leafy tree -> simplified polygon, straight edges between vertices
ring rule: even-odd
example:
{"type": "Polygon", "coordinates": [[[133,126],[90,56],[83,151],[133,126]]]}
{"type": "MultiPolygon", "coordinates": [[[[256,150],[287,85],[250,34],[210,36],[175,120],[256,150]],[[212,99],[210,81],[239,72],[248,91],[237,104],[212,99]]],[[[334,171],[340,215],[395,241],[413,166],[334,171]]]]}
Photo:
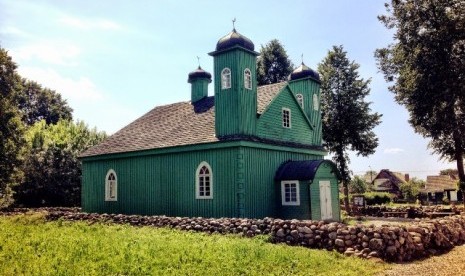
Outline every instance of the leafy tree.
{"type": "Polygon", "coordinates": [[[23,135],[24,129],[15,99],[17,93],[19,89],[20,81],[19,75],[16,72],[16,65],[12,60],[5,49],[0,48],[0,207],[8,206],[12,201],[11,187],[20,180],[21,176],[19,169],[22,163],[22,155],[24,142],[23,135]]]}
{"type": "Polygon", "coordinates": [[[359,77],[358,71],[359,65],[353,61],[348,60],[347,55],[342,46],[333,46],[324,59],[318,66],[321,80],[321,95],[322,117],[324,146],[334,155],[333,159],[341,173],[345,197],[344,203],[346,209],[349,213],[348,190],[348,184],[350,181],[350,172],[348,166],[350,162],[348,155],[349,150],[355,151],[359,155],[366,156],[374,153],[379,141],[372,129],[380,123],[381,114],[375,113],[371,113],[370,103],[366,102],[365,98],[370,92],[368,85],[371,80],[365,80],[359,77]]]}
{"type": "Polygon", "coordinates": [[[71,121],[63,120],[58,121],[57,124],[46,124],[45,120],[41,120],[30,127],[26,134],[26,138],[29,150],[27,154],[24,168],[25,179],[23,183],[15,188],[15,204],[22,206],[34,207],[43,206],[79,206],[81,190],[80,188],[81,174],[81,166],[77,157],[80,152],[100,142],[106,137],[106,133],[98,132],[94,129],[90,129],[82,122],[75,123],[71,121]]]}
{"type": "Polygon", "coordinates": [[[446,176],[454,175],[458,175],[458,170],[456,169],[448,168],[450,169],[441,170],[439,174],[442,175],[448,175],[446,176]]]}
{"type": "Polygon", "coordinates": [[[465,4],[463,0],[392,0],[390,4],[385,4],[388,14],[379,16],[379,20],[388,28],[395,30],[394,43],[385,48],[379,49],[375,52],[379,67],[384,74],[386,81],[394,83],[388,88],[394,93],[396,101],[407,108],[410,117],[409,121],[415,131],[425,137],[430,139],[429,147],[443,158],[456,162],[462,190],[465,194],[465,175],[463,162],[465,149],[465,18],[465,4]]]}
{"type": "Polygon", "coordinates": [[[400,188],[403,198],[409,201],[414,201],[417,199],[421,189],[425,187],[426,182],[422,180],[416,178],[412,178],[409,182],[400,184],[400,188]]]}
{"type": "Polygon", "coordinates": [[[349,192],[351,193],[362,194],[368,191],[368,184],[365,180],[365,179],[359,176],[355,176],[354,178],[350,180],[349,185],[349,192]]]}
{"type": "Polygon", "coordinates": [[[45,120],[47,124],[56,124],[61,119],[68,120],[72,120],[72,108],[68,106],[66,100],[62,99],[61,95],[52,90],[43,87],[39,84],[33,81],[22,79],[22,87],[17,96],[18,106],[23,116],[23,122],[28,125],[32,125],[41,120],[45,120]]]}
{"type": "Polygon", "coordinates": [[[257,80],[259,85],[262,85],[276,83],[287,80],[287,78],[292,71],[294,67],[287,54],[282,44],[277,39],[273,39],[265,45],[266,46],[261,45],[260,55],[257,60],[257,80]]]}

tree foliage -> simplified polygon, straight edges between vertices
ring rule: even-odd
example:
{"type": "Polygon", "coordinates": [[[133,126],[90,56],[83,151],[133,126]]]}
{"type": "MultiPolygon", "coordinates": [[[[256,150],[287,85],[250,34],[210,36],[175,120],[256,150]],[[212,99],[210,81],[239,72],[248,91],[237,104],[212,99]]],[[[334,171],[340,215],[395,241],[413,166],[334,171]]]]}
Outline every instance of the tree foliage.
{"type": "Polygon", "coordinates": [[[425,187],[426,182],[422,180],[416,178],[412,178],[409,182],[400,184],[400,188],[402,195],[402,197],[407,200],[412,202],[418,199],[418,195],[420,194],[420,190],[425,187]]]}
{"type": "Polygon", "coordinates": [[[43,87],[36,82],[25,79],[22,79],[22,87],[17,96],[18,107],[22,114],[22,119],[25,124],[32,125],[38,121],[45,120],[47,124],[56,124],[61,119],[68,120],[72,120],[72,108],[68,106],[66,100],[62,99],[61,95],[52,90],[43,87]]]}
{"type": "Polygon", "coordinates": [[[458,173],[460,180],[465,182],[465,176],[463,162],[465,146],[465,2],[461,0],[392,0],[390,4],[385,4],[388,14],[377,17],[387,28],[395,30],[394,43],[383,49],[378,49],[375,53],[379,67],[384,74],[386,81],[393,83],[389,88],[394,94],[397,102],[406,107],[409,113],[409,122],[414,128],[416,132],[430,139],[429,147],[446,159],[457,162],[458,173]]]}
{"type": "Polygon", "coordinates": [[[80,152],[100,142],[106,137],[106,133],[98,132],[95,129],[90,129],[82,122],[75,123],[71,121],[63,120],[58,121],[57,124],[46,124],[46,120],[42,120],[30,127],[26,134],[28,151],[23,169],[24,173],[24,182],[20,185],[15,187],[15,204],[21,206],[35,207],[42,206],[80,206],[81,184],[81,166],[77,157],[80,152]]]}
{"type": "Polygon", "coordinates": [[[11,187],[20,181],[21,175],[19,168],[22,163],[22,155],[24,142],[23,135],[24,129],[19,111],[15,99],[16,95],[20,88],[20,80],[19,76],[16,72],[16,65],[8,54],[6,50],[0,47],[0,207],[8,206],[11,202],[11,187]]]}
{"type": "Polygon", "coordinates": [[[277,39],[273,39],[264,46],[261,46],[260,55],[257,60],[257,80],[259,85],[262,85],[276,83],[287,80],[288,76],[292,71],[294,67],[287,54],[282,44],[277,39]]]}
{"type": "MultiPolygon", "coordinates": [[[[370,92],[369,86],[370,80],[361,79],[358,73],[359,65],[353,61],[348,60],[347,55],[342,46],[333,46],[324,59],[318,66],[321,82],[321,98],[323,135],[324,145],[334,155],[333,159],[341,173],[344,188],[344,192],[347,200],[348,188],[348,184],[350,180],[350,176],[348,150],[354,151],[359,155],[366,156],[374,153],[378,143],[378,139],[372,129],[380,123],[381,114],[376,113],[372,113],[370,107],[370,103],[365,101],[365,98],[370,92]]],[[[348,200],[345,201],[346,209],[348,211],[348,200]]]]}
{"type": "Polygon", "coordinates": [[[352,193],[358,194],[362,194],[368,191],[368,184],[363,177],[357,176],[354,177],[354,178],[350,180],[349,185],[349,192],[352,193]]]}
{"type": "Polygon", "coordinates": [[[448,175],[446,176],[454,175],[458,175],[458,170],[456,169],[451,168],[447,169],[441,170],[439,174],[442,175],[448,175]]]}

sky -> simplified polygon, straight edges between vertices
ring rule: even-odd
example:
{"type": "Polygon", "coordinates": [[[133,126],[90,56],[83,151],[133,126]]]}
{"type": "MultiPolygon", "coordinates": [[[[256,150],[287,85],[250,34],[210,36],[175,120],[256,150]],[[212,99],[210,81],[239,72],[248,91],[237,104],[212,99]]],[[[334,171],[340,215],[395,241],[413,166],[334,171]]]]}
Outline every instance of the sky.
{"type": "MultiPolygon", "coordinates": [[[[299,65],[303,56],[304,63],[315,70],[333,45],[343,45],[348,57],[360,65],[359,72],[362,79],[370,79],[371,94],[367,98],[373,111],[383,114],[382,123],[373,130],[380,140],[375,154],[363,158],[350,152],[350,168],[354,174],[362,174],[369,170],[389,169],[423,179],[428,175],[437,175],[441,169],[455,168],[455,164],[442,161],[427,148],[428,141],[414,132],[408,121],[408,114],[405,108],[395,103],[394,98],[376,65],[374,51],[393,42],[393,33],[385,28],[377,19],[378,15],[385,14],[384,1],[376,0],[251,1],[185,0],[160,1],[86,0],[75,1],[69,0],[51,1],[0,0],[0,47],[5,48],[18,66],[19,75],[37,82],[60,93],[73,109],[73,117],[111,135],[156,106],[190,100],[190,86],[187,82],[188,73],[194,71],[198,65],[197,55],[204,70],[213,72],[213,59],[207,54],[214,50],[218,39],[232,31],[232,19],[236,18],[236,30],[254,42],[256,51],[272,39],[278,39],[283,45],[294,64],[299,65]]],[[[213,85],[209,86],[209,95],[213,95],[213,85]]]]}

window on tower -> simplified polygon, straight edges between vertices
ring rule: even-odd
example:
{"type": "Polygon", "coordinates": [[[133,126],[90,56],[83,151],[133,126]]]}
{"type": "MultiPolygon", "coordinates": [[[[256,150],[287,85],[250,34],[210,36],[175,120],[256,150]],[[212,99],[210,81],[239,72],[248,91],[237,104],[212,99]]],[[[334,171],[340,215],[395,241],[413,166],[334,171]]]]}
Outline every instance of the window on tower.
{"type": "Polygon", "coordinates": [[[231,88],[231,70],[228,68],[224,68],[221,73],[221,89],[227,89],[231,88]]]}
{"type": "Polygon", "coordinates": [[[302,108],[303,110],[304,108],[304,100],[303,95],[299,93],[300,94],[296,94],[296,97],[299,104],[302,108]]]}
{"type": "Polygon", "coordinates": [[[251,90],[252,88],[252,80],[251,73],[250,69],[246,68],[244,71],[244,87],[247,89],[251,90]]]}

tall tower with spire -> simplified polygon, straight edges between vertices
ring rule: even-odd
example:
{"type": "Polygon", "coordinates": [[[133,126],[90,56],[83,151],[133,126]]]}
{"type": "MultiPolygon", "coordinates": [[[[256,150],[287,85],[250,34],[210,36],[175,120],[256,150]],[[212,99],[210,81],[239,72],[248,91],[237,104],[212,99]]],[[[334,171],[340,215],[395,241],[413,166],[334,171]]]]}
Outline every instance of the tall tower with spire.
{"type": "Polygon", "coordinates": [[[256,131],[257,95],[256,70],[256,58],[259,54],[254,51],[254,45],[252,41],[246,37],[239,34],[234,27],[231,32],[220,39],[217,43],[215,51],[209,53],[214,59],[214,77],[215,81],[214,85],[215,97],[215,130],[217,138],[225,137],[247,135],[254,135],[256,131]]]}

